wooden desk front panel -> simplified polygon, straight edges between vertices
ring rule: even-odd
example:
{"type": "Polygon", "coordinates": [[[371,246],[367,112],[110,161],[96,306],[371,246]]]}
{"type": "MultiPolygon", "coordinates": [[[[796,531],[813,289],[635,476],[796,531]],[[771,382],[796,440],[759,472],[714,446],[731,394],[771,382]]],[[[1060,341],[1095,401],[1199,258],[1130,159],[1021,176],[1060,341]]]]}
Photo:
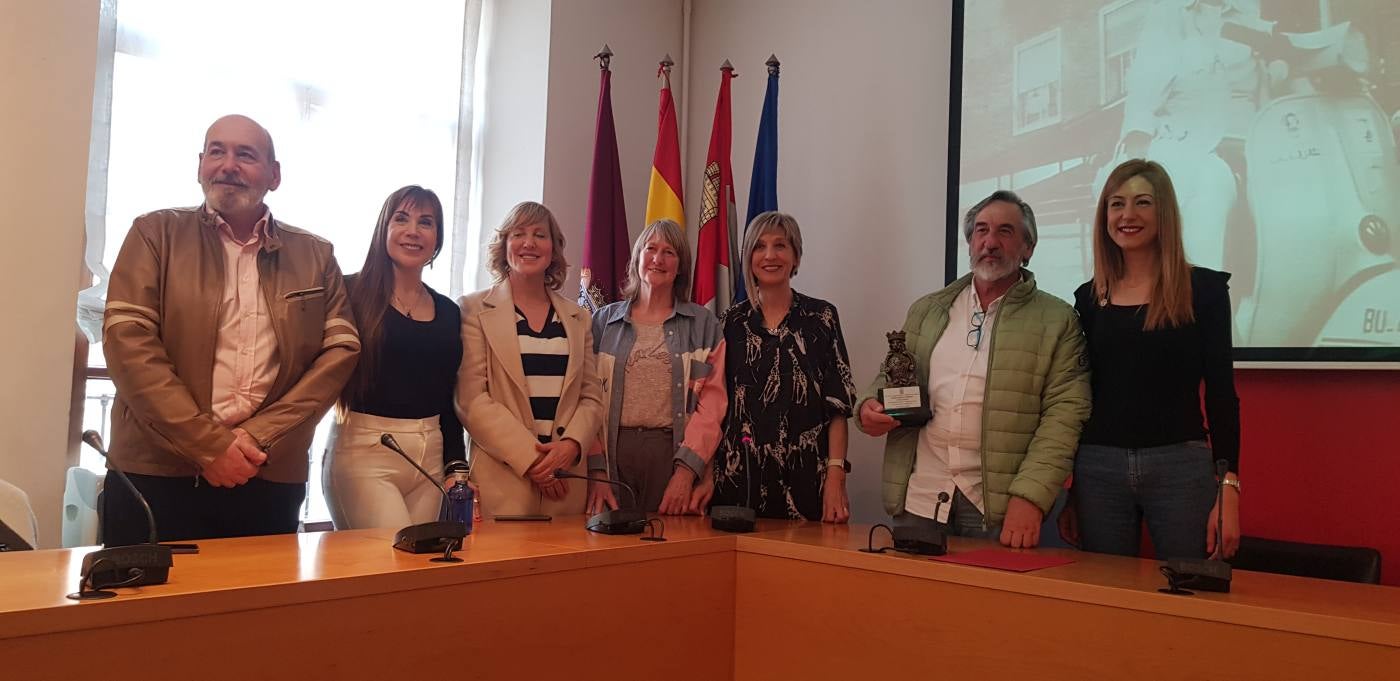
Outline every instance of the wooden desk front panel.
{"type": "Polygon", "coordinates": [[[735,679],[926,678],[1126,679],[1147,681],[1265,679],[1400,679],[1400,648],[1197,619],[740,551],[737,560],[735,620],[735,679]]]}
{"type": "Polygon", "coordinates": [[[86,678],[268,681],[274,679],[383,680],[397,678],[518,679],[538,678],[607,680],[650,678],[710,680],[732,678],[735,554],[727,551],[614,564],[407,590],[0,640],[6,678],[63,681],[86,678]],[[622,640],[624,654],[611,653],[601,645],[605,639],[622,640]]]}

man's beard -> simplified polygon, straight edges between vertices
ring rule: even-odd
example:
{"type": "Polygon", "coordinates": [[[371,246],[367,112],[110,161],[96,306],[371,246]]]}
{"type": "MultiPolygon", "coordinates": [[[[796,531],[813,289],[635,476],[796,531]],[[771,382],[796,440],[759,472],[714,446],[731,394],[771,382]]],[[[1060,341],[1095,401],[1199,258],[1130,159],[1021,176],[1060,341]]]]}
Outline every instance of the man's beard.
{"type": "Polygon", "coordinates": [[[237,213],[244,212],[254,207],[257,203],[251,191],[247,187],[232,190],[223,185],[209,185],[205,192],[206,202],[210,208],[219,213],[237,213]]]}
{"type": "Polygon", "coordinates": [[[980,258],[975,258],[971,264],[971,268],[976,278],[985,282],[994,282],[1005,278],[1016,272],[1019,268],[1019,262],[1002,253],[999,262],[985,261],[980,258]]]}

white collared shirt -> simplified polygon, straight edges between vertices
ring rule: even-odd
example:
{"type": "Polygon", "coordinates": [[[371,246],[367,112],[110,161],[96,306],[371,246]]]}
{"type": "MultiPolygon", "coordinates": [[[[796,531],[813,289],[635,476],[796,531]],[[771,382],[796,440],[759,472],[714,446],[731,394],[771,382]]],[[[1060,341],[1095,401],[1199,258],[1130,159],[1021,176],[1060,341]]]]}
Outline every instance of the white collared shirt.
{"type": "Polygon", "coordinates": [[[917,445],[915,467],[908,484],[904,511],[947,523],[955,490],[961,490],[964,496],[985,514],[983,500],[981,447],[983,403],[987,376],[991,333],[1003,296],[989,305],[982,320],[980,338],[974,332],[974,315],[984,310],[972,284],[955,298],[949,312],[949,323],[933,348],[929,363],[928,398],[934,417],[921,428],[917,445]],[[938,505],[939,492],[947,493],[949,502],[938,505]]]}

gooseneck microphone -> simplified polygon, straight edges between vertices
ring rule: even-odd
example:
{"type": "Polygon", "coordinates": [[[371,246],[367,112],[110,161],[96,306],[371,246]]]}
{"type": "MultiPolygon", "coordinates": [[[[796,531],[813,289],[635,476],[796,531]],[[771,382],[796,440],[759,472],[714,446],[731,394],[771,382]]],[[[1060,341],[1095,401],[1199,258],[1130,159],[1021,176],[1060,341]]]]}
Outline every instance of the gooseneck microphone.
{"type": "MultiPolygon", "coordinates": [[[[461,545],[467,532],[465,523],[458,521],[438,520],[404,527],[396,533],[393,545],[395,549],[414,554],[421,554],[442,552],[442,555],[431,559],[431,562],[462,562],[462,559],[453,556],[453,551],[461,545]]],[[[448,498],[441,483],[415,462],[401,449],[392,434],[383,433],[380,438],[380,443],[400,456],[429,481],[442,496],[445,508],[448,503],[448,498]]]]}
{"type": "MultiPolygon", "coordinates": [[[[148,544],[159,544],[153,512],[148,502],[135,486],[124,472],[110,467],[109,472],[117,477],[136,499],[142,508],[146,517],[148,526],[148,544]]],[[[82,441],[90,447],[97,451],[105,460],[108,456],[102,437],[97,431],[89,429],[82,434],[82,441]]]]}
{"type": "Polygon", "coordinates": [[[896,526],[892,531],[895,550],[920,555],[945,555],[947,551],[947,535],[944,525],[936,521],[942,505],[949,502],[950,498],[946,491],[940,491],[932,514],[934,522],[928,523],[921,522],[911,526],[896,526]]]}
{"type": "Polygon", "coordinates": [[[1224,458],[1216,460],[1217,487],[1216,551],[1211,558],[1169,558],[1160,569],[1168,582],[1168,586],[1158,591],[1179,595],[1192,595],[1183,586],[1205,591],[1229,593],[1232,579],[1232,565],[1224,560],[1223,545],[1223,493],[1229,462],[1224,458]]]}
{"type": "Polygon", "coordinates": [[[637,534],[641,533],[646,529],[648,520],[646,512],[638,508],[637,498],[634,489],[625,483],[620,481],[577,474],[562,468],[554,470],[554,477],[559,478],[584,480],[612,485],[626,490],[632,500],[631,509],[606,510],[589,518],[585,528],[593,532],[612,535],[637,534]]]}
{"type": "MultiPolygon", "coordinates": [[[[756,525],[757,514],[751,503],[752,485],[752,472],[750,464],[749,450],[752,445],[752,438],[746,433],[741,439],[744,451],[744,468],[745,502],[743,506],[731,505],[717,505],[711,507],[710,512],[712,528],[726,532],[743,533],[754,532],[756,525]]],[[[714,475],[713,465],[708,467],[707,474],[714,475]]]]}
{"type": "MultiPolygon", "coordinates": [[[[153,513],[148,502],[123,471],[109,467],[108,474],[119,479],[143,508],[148,523],[148,543],[127,546],[108,546],[85,555],[81,564],[79,590],[67,597],[76,600],[111,598],[115,593],[104,589],[120,587],[155,585],[167,583],[169,571],[173,565],[172,547],[158,544],[158,535],[153,513]]],[[[101,435],[94,430],[87,430],[82,435],[82,441],[98,452],[105,459],[109,459],[101,435]]]]}

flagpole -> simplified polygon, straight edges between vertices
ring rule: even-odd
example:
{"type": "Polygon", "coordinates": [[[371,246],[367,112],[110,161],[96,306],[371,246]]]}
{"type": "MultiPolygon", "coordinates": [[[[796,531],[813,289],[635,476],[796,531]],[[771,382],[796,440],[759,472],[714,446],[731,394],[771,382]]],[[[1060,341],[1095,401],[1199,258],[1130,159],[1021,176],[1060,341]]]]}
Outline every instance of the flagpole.
{"type": "MultiPolygon", "coordinates": [[[[778,140],[777,117],[777,93],[781,64],[775,54],[771,54],[765,64],[768,74],[762,110],[760,117],[749,190],[747,215],[743,225],[736,230],[735,241],[741,242],[749,224],[761,213],[778,209],[777,192],[777,144],[778,140]]],[[[752,292],[746,290],[740,269],[735,276],[735,302],[746,300],[752,292]]]]}
{"type": "MultiPolygon", "coordinates": [[[[724,230],[729,251],[728,264],[728,281],[722,289],[723,293],[715,310],[716,314],[728,308],[735,300],[735,296],[740,290],[743,271],[739,253],[740,247],[739,232],[736,225],[737,199],[733,182],[731,157],[732,151],[732,110],[727,114],[729,128],[726,132],[727,137],[724,164],[729,175],[727,184],[722,186],[720,194],[725,206],[724,213],[725,221],[719,226],[724,230]]],[[[721,72],[728,72],[730,81],[740,76],[726,58],[721,66],[721,72]]]]}
{"type": "Polygon", "coordinates": [[[657,132],[648,187],[644,225],[648,225],[659,219],[672,219],[684,230],[685,226],[683,172],[679,150],[678,115],[670,78],[671,71],[675,63],[670,55],[666,54],[658,63],[656,75],[659,82],[657,132]]]}
{"type": "Polygon", "coordinates": [[[737,76],[731,63],[726,58],[720,67],[721,77],[709,147],[704,166],[696,249],[696,262],[692,300],[719,314],[727,309],[733,300],[734,268],[739,263],[734,235],[735,209],[732,170],[730,166],[732,141],[732,105],[730,81],[737,76]]]}
{"type": "Polygon", "coordinates": [[[623,194],[610,87],[612,49],[606,44],[593,58],[599,62],[600,80],[593,160],[589,181],[589,197],[585,219],[584,240],[579,279],[579,305],[591,312],[616,299],[621,289],[629,247],[623,194]]]}

